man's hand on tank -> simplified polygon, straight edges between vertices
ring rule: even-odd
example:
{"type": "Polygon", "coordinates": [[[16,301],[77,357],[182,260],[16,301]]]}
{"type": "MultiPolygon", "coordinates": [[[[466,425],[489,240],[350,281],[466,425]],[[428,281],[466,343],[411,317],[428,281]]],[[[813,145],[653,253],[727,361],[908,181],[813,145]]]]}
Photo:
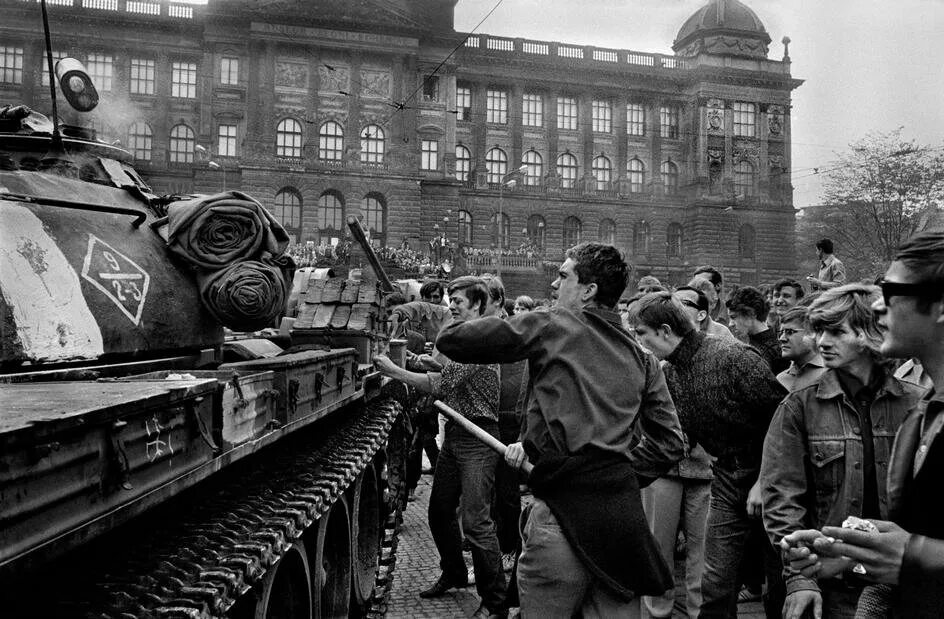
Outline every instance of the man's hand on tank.
{"type": "Polygon", "coordinates": [[[399,368],[388,356],[381,354],[374,356],[373,363],[375,368],[385,376],[392,376],[394,372],[399,368]]]}
{"type": "Polygon", "coordinates": [[[520,468],[529,461],[521,442],[517,442],[508,445],[505,452],[505,460],[508,465],[514,468],[520,468]]]}
{"type": "Polygon", "coordinates": [[[439,371],[443,369],[443,365],[440,363],[429,354],[423,354],[418,356],[417,361],[417,366],[429,371],[439,371]]]}

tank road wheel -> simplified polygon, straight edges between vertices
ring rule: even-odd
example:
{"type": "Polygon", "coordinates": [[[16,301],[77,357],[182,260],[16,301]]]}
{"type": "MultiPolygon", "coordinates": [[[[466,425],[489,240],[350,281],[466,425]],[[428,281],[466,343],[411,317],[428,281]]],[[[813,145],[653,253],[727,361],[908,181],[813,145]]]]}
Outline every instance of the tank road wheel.
{"type": "Polygon", "coordinates": [[[266,574],[262,584],[262,590],[258,596],[254,615],[254,619],[312,619],[312,577],[306,552],[302,542],[297,541],[266,574]]]}
{"type": "Polygon", "coordinates": [[[366,467],[353,489],[352,546],[353,567],[352,592],[352,613],[358,616],[364,616],[369,609],[379,567],[380,547],[383,537],[383,531],[381,525],[381,512],[379,478],[376,469],[372,464],[366,467]]]}
{"type": "Polygon", "coordinates": [[[349,512],[346,499],[342,496],[338,498],[328,513],[318,521],[312,576],[314,584],[313,590],[321,593],[313,600],[316,619],[348,618],[350,609],[352,576],[351,535],[349,512]]]}

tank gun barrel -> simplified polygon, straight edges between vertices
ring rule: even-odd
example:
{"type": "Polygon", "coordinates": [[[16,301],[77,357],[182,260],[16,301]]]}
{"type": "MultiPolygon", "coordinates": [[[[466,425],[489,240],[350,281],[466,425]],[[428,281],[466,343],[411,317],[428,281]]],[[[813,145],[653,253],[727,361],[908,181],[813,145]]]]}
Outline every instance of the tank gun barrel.
{"type": "Polygon", "coordinates": [[[367,258],[379,281],[384,292],[394,292],[395,288],[382,266],[373,248],[368,241],[359,220],[353,216],[347,216],[347,222],[350,230],[354,238],[366,254],[367,258]]]}

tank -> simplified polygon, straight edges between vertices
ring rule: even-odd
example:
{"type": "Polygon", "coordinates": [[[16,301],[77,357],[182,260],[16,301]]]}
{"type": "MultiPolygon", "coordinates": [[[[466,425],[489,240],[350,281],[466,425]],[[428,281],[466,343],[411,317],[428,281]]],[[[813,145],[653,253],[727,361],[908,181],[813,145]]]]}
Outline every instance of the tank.
{"type": "MultiPolygon", "coordinates": [[[[352,307],[331,314],[326,327],[344,320],[344,337],[307,341],[261,339],[237,331],[276,326],[287,301],[292,267],[279,254],[281,227],[263,210],[252,210],[258,234],[239,254],[202,252],[189,225],[203,225],[211,233],[228,227],[235,206],[251,208],[252,198],[234,191],[214,196],[156,196],[133,167],[127,151],[99,142],[88,130],[55,126],[50,119],[21,106],[0,107],[0,604],[6,617],[190,617],[375,616],[383,614],[395,564],[397,534],[405,501],[404,471],[409,429],[401,404],[407,397],[372,372],[371,357],[382,348],[381,288],[353,284],[344,299],[352,307]]],[[[70,79],[87,79],[79,64],[67,63],[70,79]]]]}

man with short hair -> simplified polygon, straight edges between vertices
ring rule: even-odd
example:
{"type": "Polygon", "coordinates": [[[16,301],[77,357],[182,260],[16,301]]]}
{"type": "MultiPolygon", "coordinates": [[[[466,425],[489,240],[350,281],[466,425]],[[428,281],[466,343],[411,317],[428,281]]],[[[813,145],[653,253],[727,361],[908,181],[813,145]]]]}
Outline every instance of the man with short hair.
{"type": "Polygon", "coordinates": [[[650,533],[639,499],[639,486],[661,475],[682,456],[683,438],[660,366],[622,327],[613,308],[628,283],[629,268],[619,250],[608,244],[584,243],[570,249],[553,285],[558,301],[549,311],[518,314],[505,321],[493,317],[454,323],[441,333],[436,346],[452,358],[464,362],[491,363],[528,359],[529,377],[522,441],[508,446],[504,460],[517,468],[527,461],[535,464],[529,480],[535,500],[522,520],[522,551],[517,572],[522,615],[527,617],[587,615],[605,617],[635,616],[639,595],[659,594],[671,585],[669,572],[650,533]]]}
{"type": "Polygon", "coordinates": [[[785,312],[794,307],[803,299],[805,293],[800,283],[792,279],[787,278],[780,280],[774,284],[772,291],[772,298],[771,305],[773,311],[769,312],[767,320],[768,326],[772,329],[775,334],[779,334],[781,317],[785,312]]]}
{"type": "Polygon", "coordinates": [[[731,333],[728,327],[713,320],[710,315],[710,303],[708,297],[702,289],[706,287],[712,287],[709,281],[695,278],[688,285],[676,289],[675,294],[697,327],[708,335],[732,341],[738,341],[731,333]]]}
{"type": "Polygon", "coordinates": [[[704,279],[712,284],[715,293],[708,295],[711,306],[710,314],[712,319],[726,326],[729,320],[728,310],[725,304],[723,278],[722,273],[717,269],[710,265],[703,265],[697,267],[693,273],[693,278],[704,279]]]}
{"type": "Polygon", "coordinates": [[[843,264],[834,254],[834,246],[832,240],[828,238],[824,238],[817,241],[815,245],[819,262],[819,269],[815,278],[812,274],[806,278],[810,285],[812,290],[824,290],[845,284],[846,278],[846,272],[843,264]]]}
{"type": "Polygon", "coordinates": [[[797,391],[817,382],[826,370],[822,360],[815,347],[812,334],[809,329],[806,307],[793,307],[782,314],[778,341],[781,346],[782,357],[790,362],[790,367],[778,374],[776,379],[790,392],[797,391]]]}
{"type": "Polygon", "coordinates": [[[435,280],[424,282],[420,289],[420,294],[421,300],[436,305],[442,305],[444,294],[444,287],[441,281],[435,280]]]}
{"type": "Polygon", "coordinates": [[[642,293],[646,293],[665,289],[658,278],[648,275],[641,277],[637,283],[637,292],[642,293]]]}
{"type": "MultiPolygon", "coordinates": [[[[852,283],[823,292],[809,307],[809,322],[827,370],[818,382],[789,394],[779,406],[766,436],[761,474],[764,525],[771,540],[778,548],[782,539],[795,531],[840,525],[849,515],[869,519],[887,517],[887,496],[884,483],[894,435],[906,415],[920,397],[919,387],[895,379],[881,357],[882,335],[870,307],[878,295],[878,288],[852,283]]],[[[827,578],[813,579],[788,570],[786,577],[785,618],[798,619],[811,608],[816,616],[854,617],[862,583],[827,578]]]]}
{"type": "MultiPolygon", "coordinates": [[[[748,513],[748,495],[758,479],[763,439],[773,412],[785,392],[757,351],[738,343],[711,337],[697,330],[678,300],[667,292],[648,294],[630,308],[630,321],[641,344],[666,362],[666,378],[682,424],[691,445],[701,445],[716,459],[713,466],[705,548],[705,564],[701,592],[703,597],[699,617],[727,619],[736,612],[738,567],[745,552],[752,514],[748,513]]],[[[771,560],[772,569],[779,569],[779,561],[771,560]]]]}
{"type": "Polygon", "coordinates": [[[777,337],[765,322],[770,307],[764,296],[757,288],[746,286],[737,290],[728,301],[727,305],[730,316],[730,327],[734,334],[758,350],[775,374],[787,369],[788,363],[781,358],[781,351],[777,337]]]}
{"type": "Polygon", "coordinates": [[[880,351],[887,357],[916,357],[931,376],[934,387],[924,395],[904,421],[896,437],[890,460],[887,484],[889,521],[872,521],[878,530],[870,532],[838,527],[802,531],[787,537],[783,545],[794,567],[807,576],[846,574],[880,585],[867,587],[860,600],[860,607],[875,607],[875,594],[884,593],[890,609],[881,615],[904,619],[940,617],[944,602],[944,497],[940,483],[944,475],[944,394],[939,389],[944,383],[944,230],[930,230],[915,235],[901,246],[881,282],[882,296],[872,307],[884,336],[880,351]]]}

